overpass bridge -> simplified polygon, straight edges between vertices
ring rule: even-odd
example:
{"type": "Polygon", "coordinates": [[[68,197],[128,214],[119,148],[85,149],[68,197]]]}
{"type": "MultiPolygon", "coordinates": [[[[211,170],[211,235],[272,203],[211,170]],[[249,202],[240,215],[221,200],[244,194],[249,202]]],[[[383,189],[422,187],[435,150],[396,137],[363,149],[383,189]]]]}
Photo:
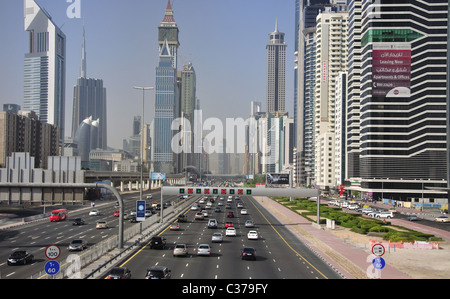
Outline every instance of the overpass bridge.
{"type": "MultiPolygon", "coordinates": [[[[140,172],[124,172],[102,171],[96,171],[86,170],[85,173],[85,183],[89,183],[109,181],[114,185],[120,182],[120,190],[123,191],[126,189],[131,190],[140,190],[141,176],[140,172]]],[[[148,173],[143,173],[143,179],[144,189],[153,189],[162,187],[162,180],[151,180],[151,174],[147,172],[148,173]]],[[[181,185],[185,184],[185,178],[183,174],[170,174],[166,176],[166,182],[170,185],[181,185]]]]}

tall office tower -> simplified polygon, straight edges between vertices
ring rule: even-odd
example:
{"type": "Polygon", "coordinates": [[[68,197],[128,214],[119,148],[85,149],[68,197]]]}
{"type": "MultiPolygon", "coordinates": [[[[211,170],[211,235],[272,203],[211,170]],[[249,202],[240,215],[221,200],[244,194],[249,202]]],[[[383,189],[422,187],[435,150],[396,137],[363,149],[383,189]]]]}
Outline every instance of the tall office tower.
{"type": "Polygon", "coordinates": [[[286,111],[285,107],[286,67],[286,51],[287,45],[284,40],[285,34],[278,31],[278,19],[276,22],[275,31],[269,34],[269,42],[266,47],[267,53],[267,90],[266,94],[267,100],[267,112],[271,113],[282,112],[286,111]]]}
{"type": "Polygon", "coordinates": [[[341,141],[346,144],[344,157],[346,161],[345,166],[344,178],[355,177],[360,177],[359,152],[360,154],[360,113],[361,61],[361,14],[362,0],[351,0],[349,3],[349,51],[348,70],[348,79],[347,110],[347,121],[345,139],[341,141]]]}
{"type": "Polygon", "coordinates": [[[25,29],[29,34],[29,52],[25,54],[24,65],[24,102],[23,109],[36,112],[40,121],[54,125],[58,127],[61,144],[64,140],[65,128],[65,95],[66,61],[66,37],[62,31],[54,24],[50,15],[44,10],[33,0],[24,0],[25,29]]]}
{"type": "Polygon", "coordinates": [[[446,96],[448,31],[448,0],[427,0],[395,1],[380,0],[376,2],[362,1],[361,26],[360,141],[360,163],[361,191],[373,194],[374,198],[386,198],[413,201],[432,199],[436,203],[439,198],[447,197],[447,192],[435,193],[425,188],[431,184],[436,186],[446,180],[446,96]]]}
{"type": "Polygon", "coordinates": [[[178,93],[177,76],[177,50],[179,45],[178,36],[179,30],[173,16],[173,11],[169,0],[165,13],[165,17],[158,28],[159,32],[159,64],[156,69],[155,100],[154,138],[153,142],[154,146],[152,152],[153,162],[153,168],[155,172],[170,173],[174,172],[174,154],[172,148],[173,131],[171,126],[177,110],[176,102],[179,97],[178,93]]]}
{"type": "Polygon", "coordinates": [[[196,104],[196,76],[195,69],[190,62],[183,66],[183,70],[181,72],[181,112],[184,117],[188,120],[190,127],[190,134],[186,135],[186,138],[188,138],[190,143],[191,153],[186,153],[185,166],[192,165],[199,168],[200,157],[201,153],[194,153],[194,136],[193,132],[194,128],[194,111],[197,109],[196,104]]]}
{"type": "MultiPolygon", "coordinates": [[[[319,13],[332,6],[330,0],[295,0],[296,17],[295,21],[295,57],[294,108],[294,124],[295,128],[296,160],[295,176],[297,185],[310,185],[311,181],[314,177],[313,125],[314,105],[313,101],[315,81],[315,36],[316,18],[319,13]]],[[[336,10],[333,5],[332,10],[336,10]]]]}
{"type": "MultiPolygon", "coordinates": [[[[98,148],[105,149],[107,148],[107,110],[106,89],[103,85],[103,80],[99,79],[89,78],[87,76],[87,68],[86,45],[85,32],[83,27],[82,57],[81,62],[80,76],[77,80],[77,85],[74,86],[72,119],[72,138],[75,138],[75,135],[78,129],[83,123],[85,119],[89,118],[94,119],[99,121],[98,126],[98,139],[95,143],[98,148]]],[[[83,143],[83,140],[78,141],[83,143]]],[[[79,145],[80,148],[84,146],[79,145]]]]}
{"type": "Polygon", "coordinates": [[[335,91],[336,87],[335,82],[339,73],[343,71],[347,72],[347,60],[348,48],[347,44],[348,34],[347,30],[348,16],[348,12],[331,12],[327,11],[319,14],[317,18],[316,41],[316,79],[314,108],[315,106],[314,119],[315,175],[316,184],[324,188],[329,188],[334,186],[334,140],[335,118],[335,91]]]}

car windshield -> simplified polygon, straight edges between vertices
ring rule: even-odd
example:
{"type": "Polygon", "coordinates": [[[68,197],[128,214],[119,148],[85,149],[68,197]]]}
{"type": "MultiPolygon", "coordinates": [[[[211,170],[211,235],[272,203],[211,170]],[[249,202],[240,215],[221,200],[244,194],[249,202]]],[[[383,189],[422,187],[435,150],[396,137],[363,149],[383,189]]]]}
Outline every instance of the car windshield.
{"type": "Polygon", "coordinates": [[[148,274],[151,277],[149,278],[156,279],[163,278],[164,276],[163,272],[159,270],[150,270],[148,274]]]}
{"type": "Polygon", "coordinates": [[[119,268],[115,268],[111,270],[110,274],[113,275],[120,275],[124,274],[125,270],[124,272],[124,269],[119,268]]]}
{"type": "Polygon", "coordinates": [[[17,252],[13,252],[11,255],[11,257],[15,258],[25,256],[26,254],[26,252],[24,251],[15,251],[17,252]]]}
{"type": "Polygon", "coordinates": [[[183,245],[176,245],[175,249],[176,248],[184,249],[186,247],[183,245]]]}
{"type": "Polygon", "coordinates": [[[82,243],[82,240],[74,240],[73,239],[72,244],[78,244],[82,243]]]}
{"type": "Polygon", "coordinates": [[[60,215],[59,212],[52,212],[51,215],[54,216],[59,216],[60,215]]]}

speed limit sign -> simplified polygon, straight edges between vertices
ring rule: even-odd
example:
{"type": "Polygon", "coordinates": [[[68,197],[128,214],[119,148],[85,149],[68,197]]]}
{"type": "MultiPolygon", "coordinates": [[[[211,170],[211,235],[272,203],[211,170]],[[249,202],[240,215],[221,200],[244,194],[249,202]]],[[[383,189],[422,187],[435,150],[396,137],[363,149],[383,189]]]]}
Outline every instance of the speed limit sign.
{"type": "Polygon", "coordinates": [[[56,245],[51,245],[47,247],[45,251],[45,254],[48,259],[53,260],[57,259],[60,255],[61,251],[59,247],[56,245]]]}

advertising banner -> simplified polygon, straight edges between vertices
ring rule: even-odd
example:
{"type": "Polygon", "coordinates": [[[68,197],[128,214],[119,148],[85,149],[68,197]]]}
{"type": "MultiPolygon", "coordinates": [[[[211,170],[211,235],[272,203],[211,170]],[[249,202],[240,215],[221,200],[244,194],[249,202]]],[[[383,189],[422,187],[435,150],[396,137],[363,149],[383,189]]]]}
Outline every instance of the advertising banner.
{"type": "Polygon", "coordinates": [[[154,180],[165,180],[166,178],[166,174],[164,173],[152,173],[151,179],[154,180]]]}
{"type": "Polygon", "coordinates": [[[290,183],[289,174],[273,174],[267,173],[266,176],[266,180],[267,184],[276,185],[286,184],[289,185],[290,183]]]}
{"type": "Polygon", "coordinates": [[[372,57],[372,97],[410,97],[411,73],[411,47],[409,43],[374,43],[372,57]]]}

